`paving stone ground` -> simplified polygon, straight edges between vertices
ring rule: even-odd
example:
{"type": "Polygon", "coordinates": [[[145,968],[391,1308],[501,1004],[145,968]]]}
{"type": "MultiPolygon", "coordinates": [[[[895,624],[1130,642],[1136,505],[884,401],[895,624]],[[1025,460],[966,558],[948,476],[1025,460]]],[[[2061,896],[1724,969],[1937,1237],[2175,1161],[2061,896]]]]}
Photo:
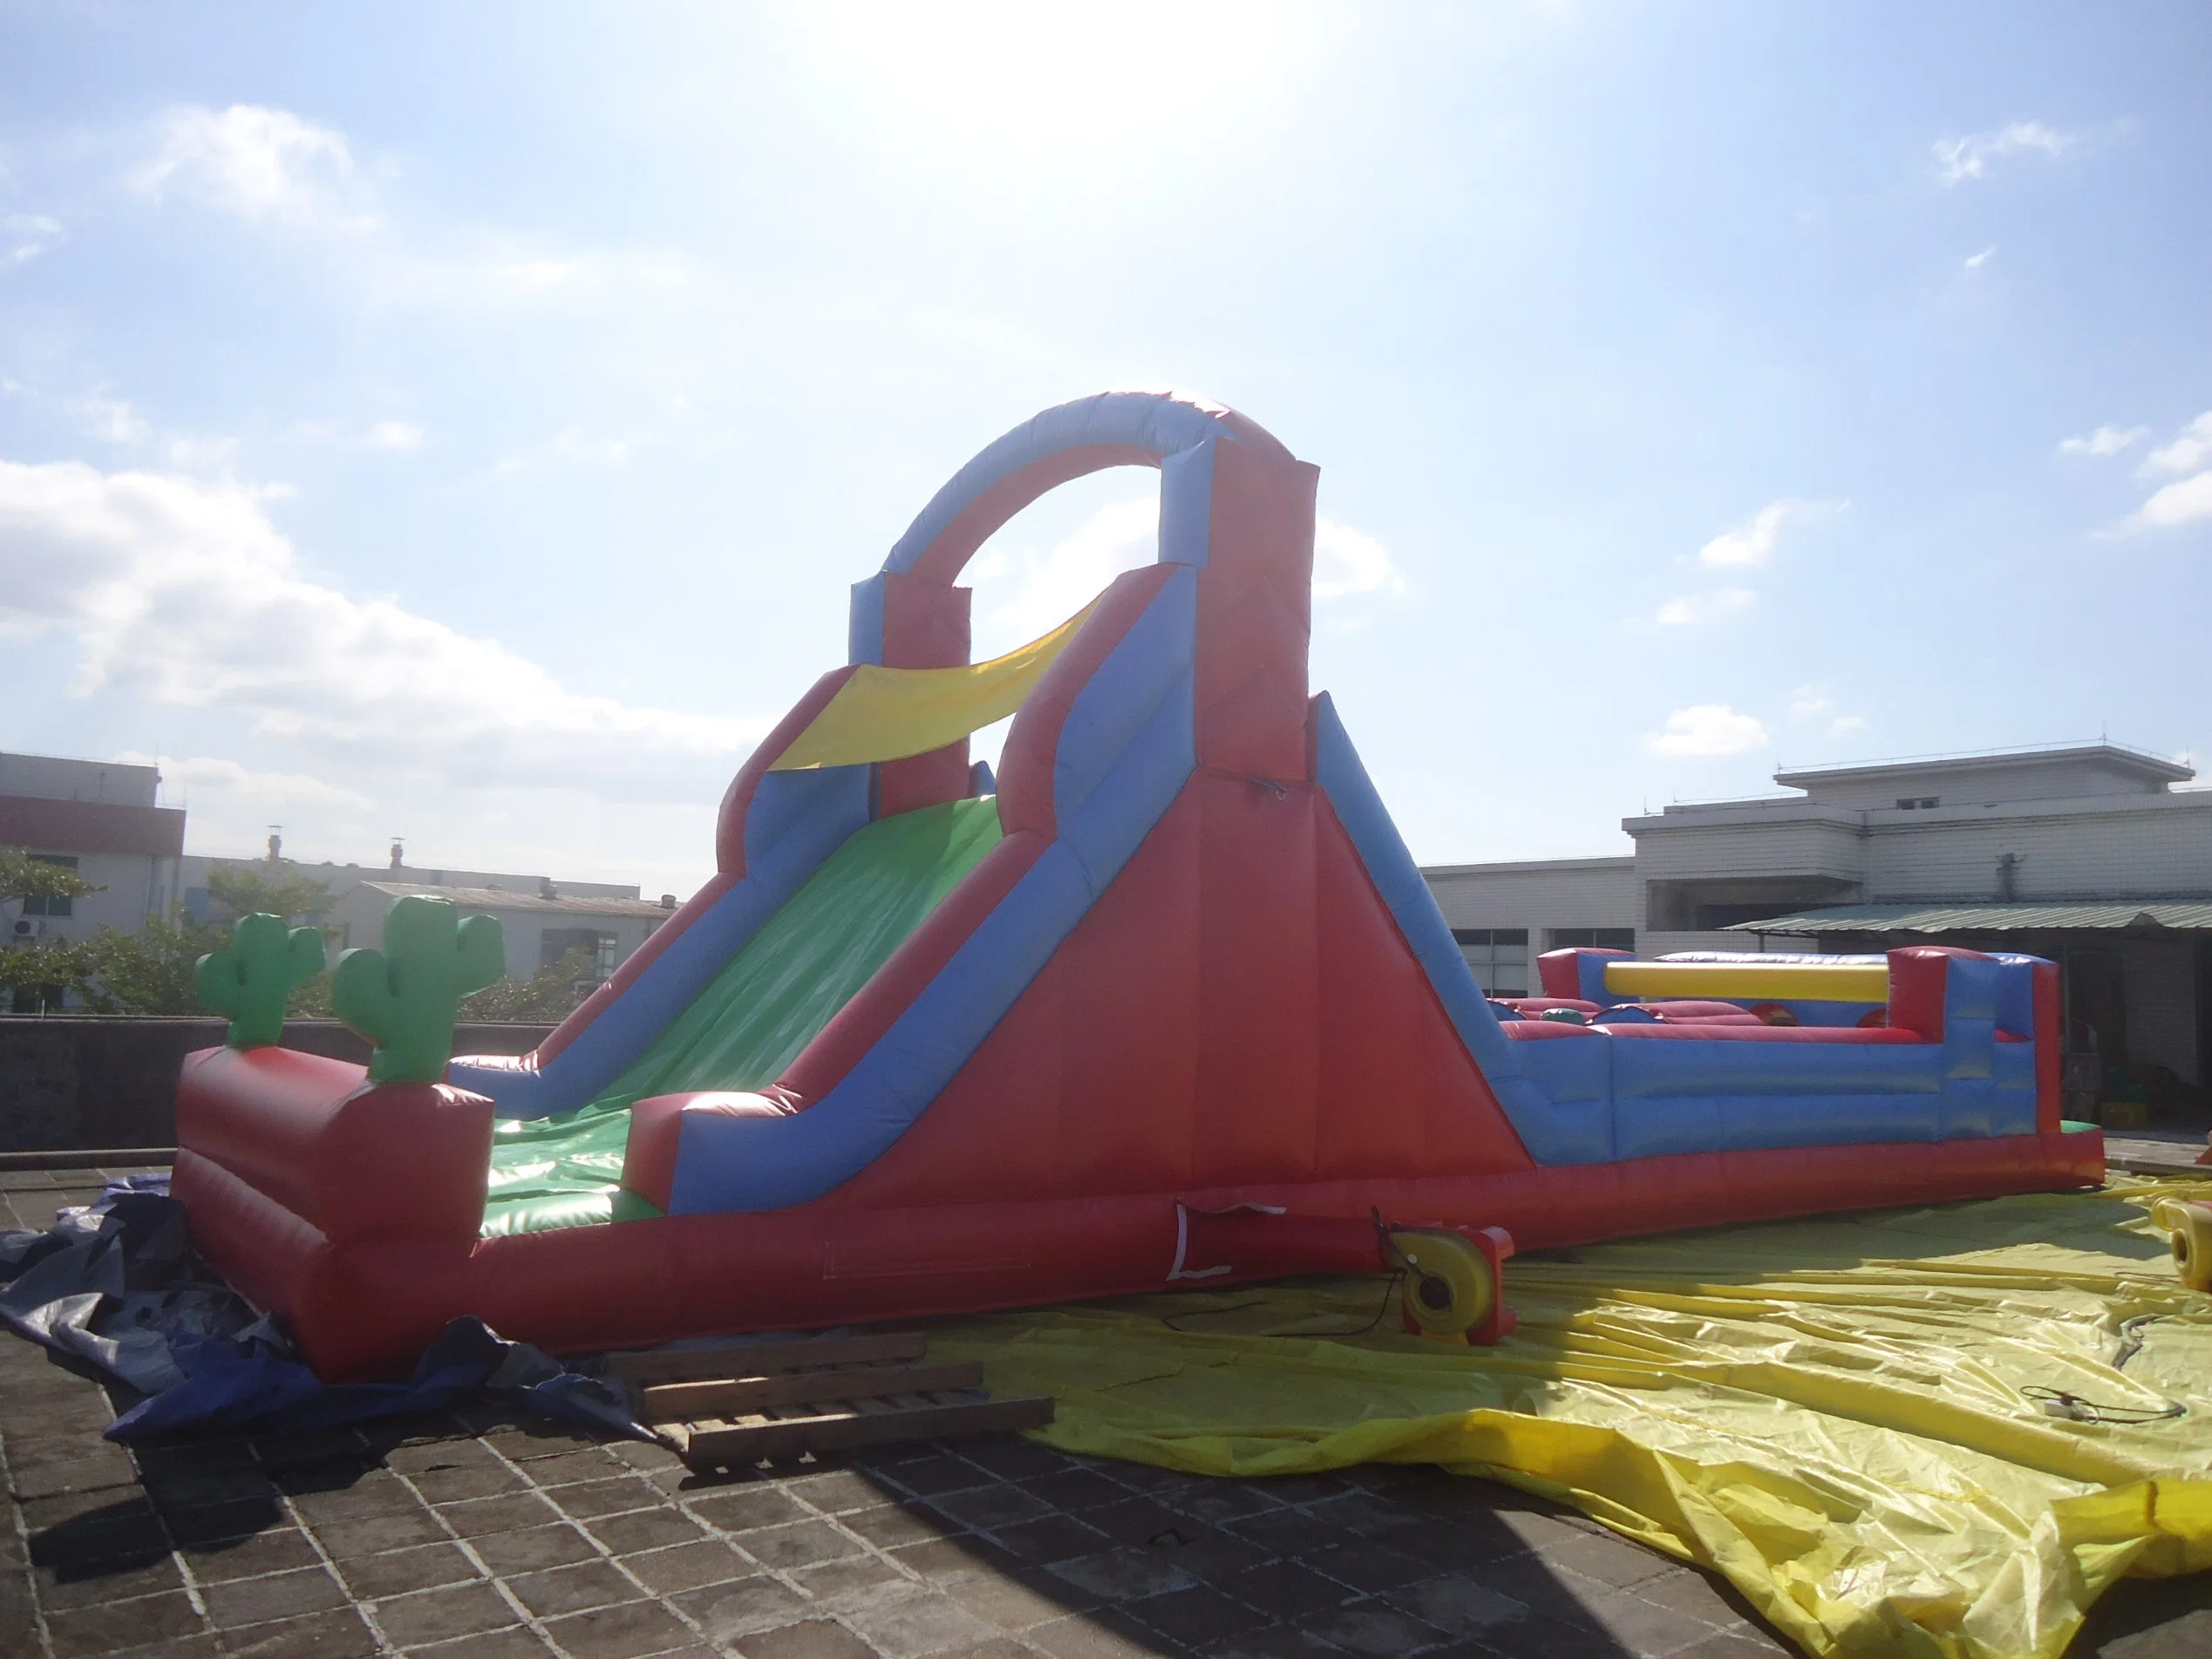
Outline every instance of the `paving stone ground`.
{"type": "MultiPolygon", "coordinates": [[[[1491,1656],[1494,1659],[1749,1659],[1792,1652],[1720,1581],[1620,1540],[1576,1513],[1433,1469],[1372,1465],[1327,1476],[1230,1482],[1066,1455],[1018,1437],[987,1438],[701,1481],[659,1446],[585,1438],[556,1424],[459,1412],[303,1436],[208,1436],[129,1452],[102,1439],[115,1397],[34,1346],[0,1332],[0,1471],[10,1500],[0,1533],[0,1659],[224,1656],[282,1658],[738,1656],[749,1659],[1110,1659],[1113,1656],[1491,1656]]],[[[2200,1659],[2212,1652],[2212,1575],[2124,1587],[2104,1602],[2074,1652],[2126,1659],[2200,1659]]],[[[0,1174],[0,1225],[44,1227],[57,1205],[88,1201],[103,1173],[0,1174]]]]}

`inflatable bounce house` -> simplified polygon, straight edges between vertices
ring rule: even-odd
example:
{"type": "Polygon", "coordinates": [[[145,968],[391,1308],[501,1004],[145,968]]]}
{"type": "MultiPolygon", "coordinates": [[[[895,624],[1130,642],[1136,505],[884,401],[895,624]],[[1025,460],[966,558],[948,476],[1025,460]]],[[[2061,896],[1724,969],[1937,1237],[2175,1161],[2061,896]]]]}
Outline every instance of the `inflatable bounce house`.
{"type": "Polygon", "coordinates": [[[380,1045],[369,1069],[282,1049],[248,1003],[311,969],[266,917],[204,976],[236,1012],[231,1045],[191,1057],[180,1082],[175,1183],[203,1251],[253,1302],[284,1314],[325,1376],[399,1370],[457,1314],[558,1351],[651,1343],[691,1334],[826,1327],[1324,1270],[1403,1271],[1409,1324],[1482,1339],[1505,1328],[1497,1263],[1514,1248],[1826,1210],[2095,1184],[2103,1174],[2100,1136],[2059,1122],[2056,971],[2047,963],[1930,948],[1847,962],[1633,962],[1589,951],[1546,959],[1546,998],[1494,1004],[1476,983],[1331,703],[1306,680],[1316,470],[1237,412],[1185,394],[1111,393],[1051,410],[993,443],[949,482],[853,596],[848,663],[821,677],[738,772],[719,809],[716,875],[531,1056],[446,1060],[457,996],[498,974],[496,925],[432,901],[400,901],[381,952],[349,952],[334,988],[342,1013],[380,1045]],[[1010,516],[1061,481],[1125,464],[1160,470],[1159,561],[1119,577],[1066,624],[1010,656],[972,664],[963,564],[1010,516]],[[968,734],[1012,714],[997,778],[968,758],[968,734]]]}

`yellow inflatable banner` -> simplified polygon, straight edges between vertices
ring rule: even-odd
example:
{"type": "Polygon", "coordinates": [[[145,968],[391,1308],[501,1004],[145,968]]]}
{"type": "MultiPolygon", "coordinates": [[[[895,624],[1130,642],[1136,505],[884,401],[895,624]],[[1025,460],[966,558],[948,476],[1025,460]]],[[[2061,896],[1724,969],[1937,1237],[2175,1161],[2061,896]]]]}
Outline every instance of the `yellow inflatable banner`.
{"type": "Polygon", "coordinates": [[[1095,601],[1051,632],[999,657],[979,663],[938,669],[895,669],[861,664],[815,718],[772,763],[771,771],[789,771],[892,760],[929,752],[1015,713],[1095,608],[1095,601]]]}
{"type": "Polygon", "coordinates": [[[1782,1631],[1813,1655],[1942,1655],[1947,1659],[2056,1659],[2100,1592],[2122,1575],[2169,1575],[2212,1567],[2212,1296],[2186,1288],[2146,1210],[2159,1197],[2212,1199],[2212,1181],[2115,1180],[2104,1189],[1678,1234],[1514,1259],[1506,1276],[1520,1328],[1496,1348],[1473,1349],[1402,1335],[1396,1298],[1381,1279],[1322,1281],[1135,1299],[961,1321],[935,1333],[932,1353],[982,1359],[993,1392],[1055,1394],[1059,1416],[1038,1438],[1065,1449],[1222,1476],[1305,1472],[1372,1460],[1433,1463],[1568,1502],[1625,1536],[1725,1574],[1782,1631]]]}

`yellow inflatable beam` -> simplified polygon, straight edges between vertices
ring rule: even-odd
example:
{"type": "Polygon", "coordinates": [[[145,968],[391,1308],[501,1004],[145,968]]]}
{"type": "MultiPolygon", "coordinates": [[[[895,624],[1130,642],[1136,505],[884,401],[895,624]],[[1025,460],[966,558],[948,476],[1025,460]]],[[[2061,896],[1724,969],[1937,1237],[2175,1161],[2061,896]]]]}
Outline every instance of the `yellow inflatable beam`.
{"type": "Polygon", "coordinates": [[[1612,962],[1605,965],[1605,988],[1614,995],[1646,999],[1708,999],[1738,1001],[1826,1001],[1886,1003],[1889,993],[1886,965],[1796,963],[1757,964],[1726,962],[1612,962]]]}
{"type": "Polygon", "coordinates": [[[1050,633],[997,658],[971,665],[921,670],[862,664],[803,732],[772,763],[771,771],[800,770],[892,760],[933,751],[1015,712],[1095,608],[1096,601],[1050,633]]]}

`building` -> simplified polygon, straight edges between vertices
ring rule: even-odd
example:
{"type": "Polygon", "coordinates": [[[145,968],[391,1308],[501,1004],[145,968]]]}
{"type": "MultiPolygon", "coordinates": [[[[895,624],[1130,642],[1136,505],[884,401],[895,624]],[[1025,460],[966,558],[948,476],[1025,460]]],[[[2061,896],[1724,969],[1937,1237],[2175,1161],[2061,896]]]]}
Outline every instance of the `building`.
{"type": "Polygon", "coordinates": [[[1464,951],[1493,995],[1528,992],[1532,954],[1571,944],[1607,943],[1654,955],[1695,950],[1875,951],[1923,942],[2046,955],[2064,969],[2071,1044],[2113,1065],[2160,1070],[2190,1085],[2212,1076],[2212,790],[2176,789],[2195,777],[2191,766],[2107,742],[1776,772],[1787,796],[1677,805],[1622,822],[1636,849],[1630,857],[1436,867],[1424,872],[1464,951]]]}
{"type": "Polygon", "coordinates": [[[1423,871],[1477,979],[1492,996],[1536,995],[1535,956],[1546,950],[1577,946],[1635,949],[1640,894],[1634,857],[1623,856],[1432,867],[1423,871]]]}
{"type": "Polygon", "coordinates": [[[182,906],[195,921],[227,922],[231,914],[209,892],[208,872],[219,865],[242,865],[285,878],[320,881],[331,896],[329,905],[302,918],[324,927],[332,935],[332,950],[381,942],[384,915],[396,898],[415,894],[448,899],[471,912],[493,914],[503,923],[508,974],[527,979],[578,949],[589,953],[593,964],[586,976],[592,982],[605,979],[677,908],[674,894],[645,901],[637,886],[562,880],[539,874],[407,867],[397,844],[387,867],[328,863],[303,864],[281,859],[281,840],[272,835],[267,860],[225,860],[196,855],[181,860],[182,906]]]}
{"type": "Polygon", "coordinates": [[[36,858],[71,868],[99,889],[79,898],[13,901],[0,906],[0,924],[10,944],[88,937],[106,926],[134,933],[149,919],[166,915],[177,897],[186,813],[157,806],[160,775],[155,767],[0,752],[0,846],[24,849],[36,858]]]}
{"type": "Polygon", "coordinates": [[[635,887],[618,896],[575,894],[547,880],[539,891],[527,891],[515,877],[482,887],[380,879],[357,881],[316,919],[336,935],[332,949],[381,942],[385,915],[394,901],[412,894],[448,899],[469,913],[493,914],[502,924],[508,975],[527,979],[579,950],[588,953],[591,962],[582,978],[591,984],[605,980],[676,908],[672,894],[657,902],[642,901],[635,887]]]}

